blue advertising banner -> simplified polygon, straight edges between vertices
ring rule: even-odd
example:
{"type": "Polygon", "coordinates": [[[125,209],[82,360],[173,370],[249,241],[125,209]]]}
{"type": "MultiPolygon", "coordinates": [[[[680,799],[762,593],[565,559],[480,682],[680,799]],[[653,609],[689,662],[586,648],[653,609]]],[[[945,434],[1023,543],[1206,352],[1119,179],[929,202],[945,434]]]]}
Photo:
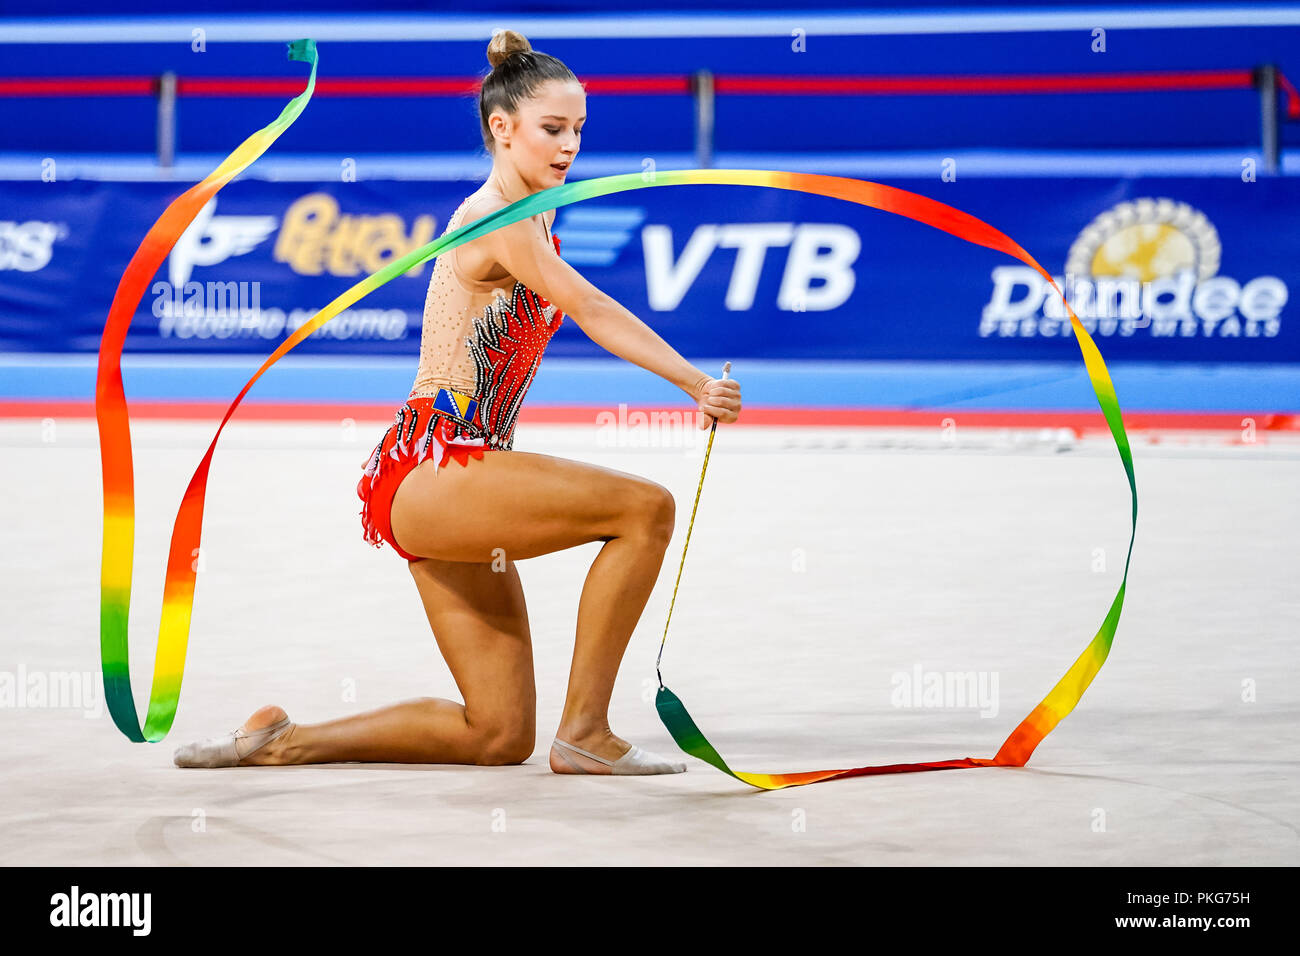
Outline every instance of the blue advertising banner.
{"type": "MultiPolygon", "coordinates": [[[[554,226],[567,262],[649,324],[683,354],[775,359],[1077,360],[1077,347],[1054,291],[1035,272],[1012,259],[900,217],[834,200],[778,190],[722,186],[646,188],[559,209],[554,226]]],[[[937,177],[889,183],[964,209],[1009,234],[1052,273],[1108,360],[1275,363],[1300,361],[1300,343],[1291,292],[1300,282],[1300,187],[1295,179],[1252,176],[1247,168],[1240,178],[1076,180],[937,177]]],[[[268,354],[318,309],[367,274],[441,234],[452,211],[478,183],[359,180],[305,183],[240,180],[215,197],[180,241],[146,295],[126,342],[126,353],[268,354]]],[[[147,228],[183,187],[174,184],[78,181],[0,182],[0,351],[95,352],[118,278],[147,228]]],[[[374,292],[315,333],[295,354],[417,356],[429,262],[374,292]]],[[[570,316],[551,342],[549,354],[588,358],[604,354],[570,316]]]]}

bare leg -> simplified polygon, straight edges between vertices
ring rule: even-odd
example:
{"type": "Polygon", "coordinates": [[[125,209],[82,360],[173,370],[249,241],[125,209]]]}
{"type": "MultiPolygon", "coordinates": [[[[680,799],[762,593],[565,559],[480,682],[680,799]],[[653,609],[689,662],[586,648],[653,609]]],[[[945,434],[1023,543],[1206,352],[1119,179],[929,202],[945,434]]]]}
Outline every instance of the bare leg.
{"type": "Polygon", "coordinates": [[[556,736],[608,759],[616,759],[628,751],[630,743],[612,734],[606,714],[618,668],[631,635],[657,579],[675,519],[674,501],[667,489],[653,481],[615,470],[531,452],[489,452],[482,461],[471,460],[465,469],[451,463],[436,474],[418,467],[399,490],[393,505],[393,530],[401,546],[412,552],[456,560],[487,560],[505,553],[517,561],[595,541],[605,542],[590,568],[580,600],[574,653],[564,710],[556,736]]]}
{"type": "Polygon", "coordinates": [[[590,568],[580,599],[576,639],[564,710],[556,736],[587,750],[613,760],[629,749],[627,742],[615,736],[609,727],[607,713],[617,673],[627,645],[657,579],[672,527],[670,519],[656,530],[622,536],[606,542],[590,568]]]}
{"type": "MultiPolygon", "coordinates": [[[[608,727],[607,712],[617,671],[628,642],[656,580],[676,517],[671,493],[654,482],[611,469],[528,452],[495,451],[464,466],[453,462],[438,470],[432,461],[419,466],[403,481],[393,501],[391,521],[395,537],[406,551],[426,557],[410,565],[440,648],[468,705],[464,708],[450,701],[427,698],[319,725],[298,727],[245,761],[273,763],[330,760],[410,760],[424,762],[521,762],[531,753],[535,738],[535,696],[526,611],[513,562],[599,540],[606,542],[591,567],[581,596],[568,693],[557,736],[607,759],[617,759],[631,747],[608,727]]],[[[284,714],[276,708],[263,708],[244,725],[249,730],[272,723],[284,714]]]]}
{"type": "MultiPolygon", "coordinates": [[[[494,571],[488,564],[448,562],[428,559],[408,563],[439,647],[467,704],[431,697],[406,701],[376,710],[313,725],[298,725],[245,760],[245,764],[295,764],[346,761],[473,764],[521,763],[533,753],[536,736],[536,702],[531,641],[523,592],[513,561],[494,571]]],[[[245,726],[250,730],[279,721],[285,713],[277,707],[261,709],[245,726]]]]}

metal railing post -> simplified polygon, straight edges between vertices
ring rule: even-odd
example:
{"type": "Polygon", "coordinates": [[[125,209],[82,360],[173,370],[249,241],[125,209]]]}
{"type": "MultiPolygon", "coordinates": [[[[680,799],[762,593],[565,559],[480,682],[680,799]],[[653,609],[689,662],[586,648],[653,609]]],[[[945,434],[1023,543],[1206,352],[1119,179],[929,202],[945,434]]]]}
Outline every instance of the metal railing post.
{"type": "Polygon", "coordinates": [[[708,69],[702,69],[695,72],[692,78],[692,87],[695,109],[695,145],[697,168],[709,168],[712,164],[714,137],[714,76],[708,69]]]}
{"type": "Polygon", "coordinates": [[[1271,174],[1280,172],[1280,143],[1277,87],[1278,83],[1278,72],[1276,64],[1266,63],[1256,67],[1254,73],[1255,84],[1259,92],[1260,100],[1261,142],[1263,157],[1266,171],[1271,174]]]}
{"type": "Polygon", "coordinates": [[[165,168],[173,166],[175,158],[176,132],[176,110],[177,78],[175,72],[167,71],[158,78],[157,87],[156,147],[158,166],[165,168]]]}

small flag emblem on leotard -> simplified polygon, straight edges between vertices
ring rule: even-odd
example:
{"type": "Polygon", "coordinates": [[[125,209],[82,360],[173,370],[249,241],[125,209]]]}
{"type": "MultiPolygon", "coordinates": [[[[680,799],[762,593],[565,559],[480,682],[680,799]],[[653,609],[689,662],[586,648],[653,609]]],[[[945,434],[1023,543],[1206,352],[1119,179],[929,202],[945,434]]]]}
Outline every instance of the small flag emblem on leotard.
{"type": "Polygon", "coordinates": [[[443,387],[439,389],[434,402],[434,408],[467,421],[472,421],[477,407],[477,401],[471,397],[443,387]]]}

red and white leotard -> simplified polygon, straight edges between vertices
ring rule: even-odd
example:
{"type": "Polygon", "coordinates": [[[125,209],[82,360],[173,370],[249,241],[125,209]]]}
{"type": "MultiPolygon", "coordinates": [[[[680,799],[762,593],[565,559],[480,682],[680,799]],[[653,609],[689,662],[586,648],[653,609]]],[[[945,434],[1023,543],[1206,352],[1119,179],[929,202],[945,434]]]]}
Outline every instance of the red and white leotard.
{"type": "MultiPolygon", "coordinates": [[[[436,259],[424,306],[419,366],[408,397],[434,395],[442,385],[477,399],[476,420],[482,430],[481,436],[488,447],[510,449],[517,415],[550,339],[564,319],[562,311],[510,275],[492,282],[476,281],[460,271],[456,248],[436,259]]],[[[446,232],[461,227],[464,215],[474,204],[468,196],[450,218],[446,232]]],[[[559,237],[549,236],[558,256],[560,249],[559,237]]]]}
{"type": "MultiPolygon", "coordinates": [[[[406,401],[368,459],[356,491],[364,504],[361,514],[365,539],[377,546],[385,539],[403,556],[413,560],[392,539],[388,513],[392,498],[404,475],[421,462],[435,455],[440,467],[454,456],[463,466],[471,455],[480,458],[485,451],[512,449],[516,419],[549,340],[565,318],[561,310],[511,276],[489,283],[468,278],[459,268],[455,249],[437,257],[428,288],[423,315],[419,366],[406,401]]],[[[444,234],[460,227],[474,197],[466,197],[449,220],[444,234]]],[[[561,240],[550,235],[557,256],[561,240]]]]}

